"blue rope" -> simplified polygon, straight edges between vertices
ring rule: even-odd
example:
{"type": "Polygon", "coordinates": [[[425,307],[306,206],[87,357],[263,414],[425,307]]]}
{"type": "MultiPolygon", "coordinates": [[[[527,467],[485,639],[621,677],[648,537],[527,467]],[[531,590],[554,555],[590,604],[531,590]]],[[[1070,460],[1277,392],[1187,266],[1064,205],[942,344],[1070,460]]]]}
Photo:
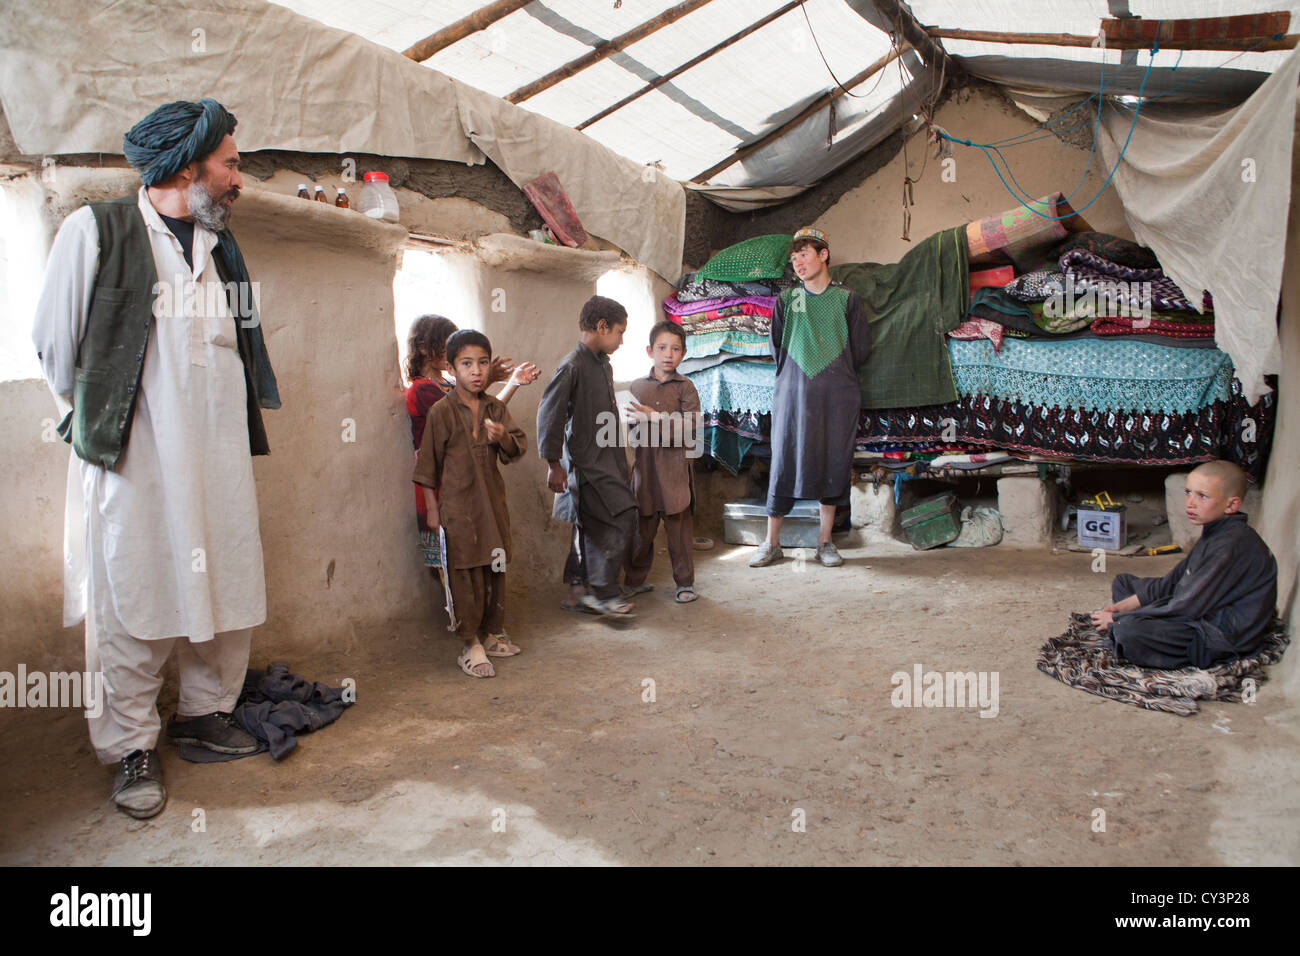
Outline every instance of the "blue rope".
{"type": "MultiPolygon", "coordinates": [[[[989,161],[1004,188],[1034,215],[1051,220],[1061,220],[1071,218],[1089,208],[1106,190],[1126,152],[1144,100],[1149,102],[1169,96],[1191,84],[1208,79],[1214,73],[1266,42],[1265,38],[1204,73],[1196,75],[1165,92],[1148,97],[1144,96],[1145,87],[1159,50],[1158,33],[1161,21],[1157,21],[1156,36],[1150,51],[1150,59],[1137,92],[1133,120],[1115,163],[1099,190],[1089,201],[1069,216],[1053,216],[1042,213],[1028,204],[1038,201],[1020,186],[1000,148],[1021,145],[1083,127],[1083,122],[1062,130],[1052,128],[1071,114],[1085,107],[1096,97],[1098,108],[1088,160],[1080,181],[1064,199],[1069,200],[1085,181],[1094,155],[1101,119],[1102,98],[1107,84],[1104,58],[1102,62],[1102,80],[1097,94],[1091,94],[1074,107],[1033,131],[990,143],[975,143],[968,139],[959,139],[935,128],[936,135],[951,142],[980,149],[989,161]],[[1008,184],[990,150],[1000,159],[1015,189],[1008,184]]],[[[1111,83],[1128,68],[1121,63],[1110,79],[1111,83]]],[[[1178,58],[1170,72],[1176,72],[1184,51],[1180,50],[1178,58]]],[[[1279,42],[1284,36],[1279,33],[1270,38],[1279,42]]]]}
{"type": "MultiPolygon", "coordinates": [[[[1034,130],[1002,140],[984,144],[988,146],[1004,146],[1019,145],[1052,135],[1054,127],[1075,112],[1085,108],[1092,102],[1095,94],[1091,94],[1073,107],[1034,130]]],[[[1165,92],[1145,97],[1148,103],[1172,95],[1193,84],[1207,79],[1219,70],[1225,68],[1247,53],[1253,52],[1269,38],[1262,38],[1249,48],[1240,52],[1222,63],[1202,73],[1198,73],[1165,92]]],[[[1104,80],[1102,88],[1113,85],[1130,67],[1121,62],[1108,80],[1104,80]]],[[[1066,132],[1082,127],[1081,123],[1055,132],[1066,132]]],[[[1184,51],[1180,51],[1178,60],[1171,72],[1179,66],[1184,51]]],[[[1270,38],[1276,41],[1283,39],[1283,34],[1275,34],[1270,38]]],[[[953,139],[963,145],[977,145],[968,141],[953,139]]],[[[1104,73],[1105,65],[1103,60],[1102,67],[1104,73]]]]}
{"type": "Polygon", "coordinates": [[[1056,216],[1042,213],[1029,204],[1036,201],[1016,183],[1019,193],[1010,186],[990,154],[990,148],[1002,159],[1013,182],[1015,180],[1005,159],[998,147],[957,140],[943,133],[938,134],[950,140],[980,149],[988,159],[1004,188],[1026,208],[1035,215],[1048,220],[1062,220],[1071,218],[1087,209],[1104,193],[1124,156],[1132,136],[1140,112],[1143,92],[1154,62],[1154,50],[1137,94],[1138,99],[1129,131],[1114,165],[1096,194],[1084,205],[1067,216],[1056,216]]]}
{"type": "MultiPolygon", "coordinates": [[[[1104,54],[1103,50],[1103,59],[1101,65],[1101,76],[1099,89],[1097,95],[1097,113],[1089,154],[1082,174],[1077,184],[1064,198],[1067,203],[1083,185],[1090,170],[1095,152],[1101,121],[1102,98],[1106,84],[1104,54]]],[[[1008,174],[1010,170],[1008,165],[1008,174]]]]}

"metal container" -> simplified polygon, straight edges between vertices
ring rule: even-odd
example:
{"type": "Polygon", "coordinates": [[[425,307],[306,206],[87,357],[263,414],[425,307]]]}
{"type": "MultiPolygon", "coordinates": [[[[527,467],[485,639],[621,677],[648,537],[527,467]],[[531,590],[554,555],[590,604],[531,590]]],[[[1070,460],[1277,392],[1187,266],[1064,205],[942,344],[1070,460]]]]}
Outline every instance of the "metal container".
{"type": "Polygon", "coordinates": [[[956,495],[950,491],[925,499],[902,513],[901,525],[914,549],[926,550],[941,546],[955,540],[960,534],[961,524],[958,512],[956,495]]]}
{"type": "MultiPolygon", "coordinates": [[[[759,498],[749,498],[726,503],[723,510],[724,542],[735,545],[759,545],[766,539],[767,527],[766,500],[759,498]]],[[[813,500],[798,500],[786,517],[779,532],[778,543],[782,548],[817,548],[820,524],[818,501],[813,500]]],[[[847,506],[837,509],[833,531],[844,531],[849,529],[849,510],[847,506]]]]}

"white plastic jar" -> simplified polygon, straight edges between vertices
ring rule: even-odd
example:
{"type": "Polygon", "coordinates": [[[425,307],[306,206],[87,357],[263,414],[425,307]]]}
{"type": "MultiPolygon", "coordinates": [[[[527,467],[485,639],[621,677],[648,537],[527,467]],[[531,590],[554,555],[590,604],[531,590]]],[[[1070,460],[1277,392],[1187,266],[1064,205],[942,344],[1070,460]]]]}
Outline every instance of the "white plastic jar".
{"type": "Polygon", "coordinates": [[[381,171],[365,172],[358,202],[358,210],[366,216],[390,222],[397,222],[399,218],[399,209],[396,194],[389,184],[389,177],[381,171]]]}

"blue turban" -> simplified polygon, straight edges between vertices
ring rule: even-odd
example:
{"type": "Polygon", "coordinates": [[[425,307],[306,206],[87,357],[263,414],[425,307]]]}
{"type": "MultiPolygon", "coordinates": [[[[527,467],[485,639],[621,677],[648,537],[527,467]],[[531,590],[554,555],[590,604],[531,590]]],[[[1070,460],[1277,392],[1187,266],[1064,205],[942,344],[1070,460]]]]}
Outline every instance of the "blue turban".
{"type": "Polygon", "coordinates": [[[129,163],[139,171],[144,185],[152,186],[165,180],[192,162],[204,158],[215,150],[226,135],[234,133],[236,117],[214,99],[206,98],[197,102],[177,101],[160,106],[128,131],[123,139],[123,152],[129,163]]]}

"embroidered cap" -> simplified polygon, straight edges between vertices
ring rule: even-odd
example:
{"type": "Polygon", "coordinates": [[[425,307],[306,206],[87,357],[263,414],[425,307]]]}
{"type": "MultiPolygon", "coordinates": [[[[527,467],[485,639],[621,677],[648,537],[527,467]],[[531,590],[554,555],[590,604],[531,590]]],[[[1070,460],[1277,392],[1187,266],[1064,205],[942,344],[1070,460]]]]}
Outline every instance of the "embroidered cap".
{"type": "Polygon", "coordinates": [[[811,227],[803,227],[796,232],[792,237],[791,244],[792,249],[796,244],[802,240],[809,240],[817,244],[823,248],[829,248],[829,243],[826,234],[821,230],[811,227]]]}

